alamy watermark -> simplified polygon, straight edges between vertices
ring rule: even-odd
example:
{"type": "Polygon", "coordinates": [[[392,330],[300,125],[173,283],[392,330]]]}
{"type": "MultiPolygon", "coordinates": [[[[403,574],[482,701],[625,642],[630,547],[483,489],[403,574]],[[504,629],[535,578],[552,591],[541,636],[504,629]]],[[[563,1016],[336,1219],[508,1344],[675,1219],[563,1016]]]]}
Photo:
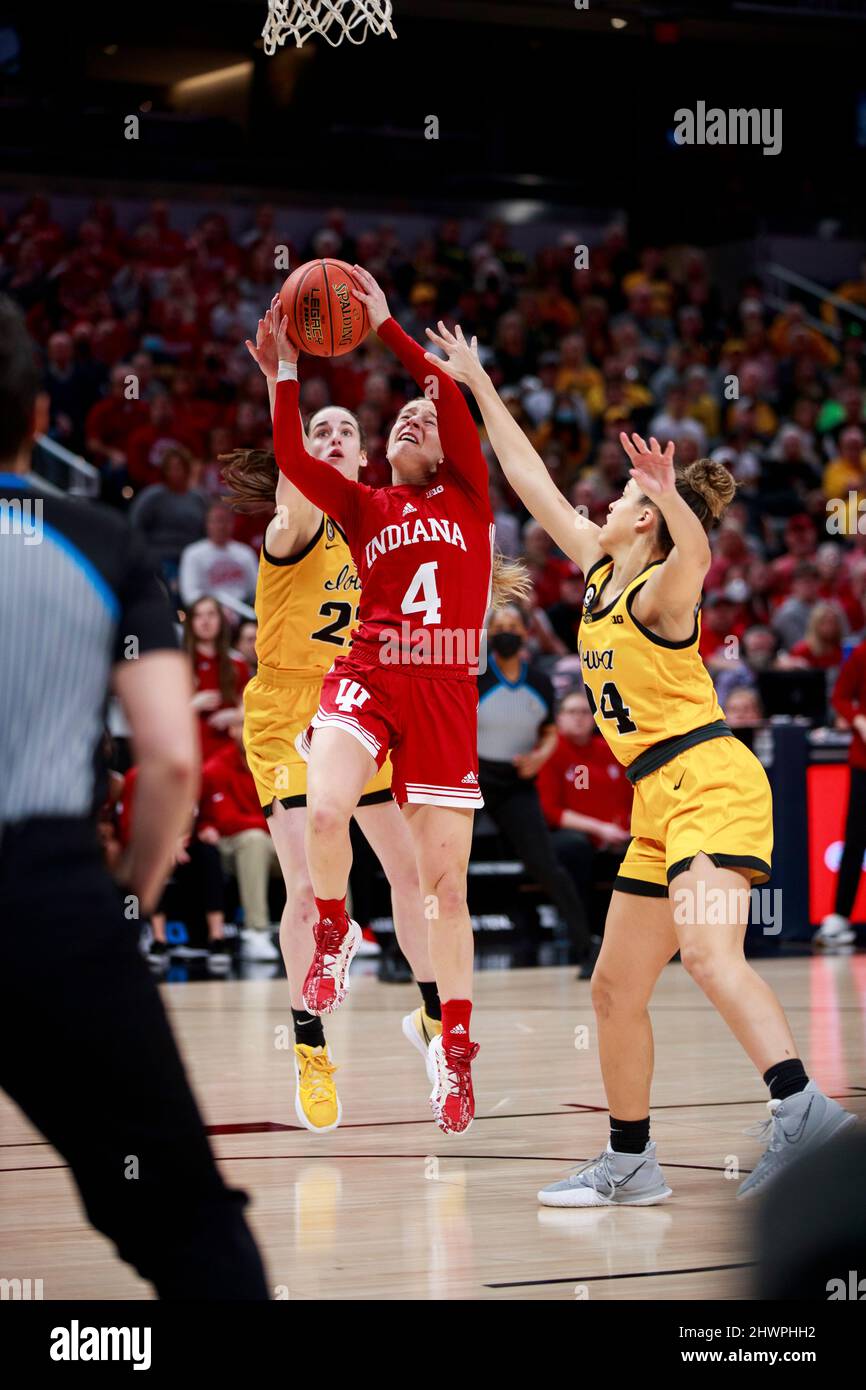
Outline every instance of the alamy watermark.
{"type": "Polygon", "coordinates": [[[782,890],[758,886],[726,889],[719,887],[708,887],[703,880],[699,880],[695,889],[684,887],[675,890],[671,895],[674,922],[678,925],[742,925],[748,922],[761,927],[763,935],[771,936],[780,935],[782,928],[782,890]]]}
{"type": "Polygon", "coordinates": [[[13,497],[15,498],[0,498],[0,537],[11,535],[23,536],[25,545],[33,545],[41,543],[43,536],[43,500],[39,499],[13,497]]]}
{"type": "Polygon", "coordinates": [[[782,108],[749,108],[725,109],[707,106],[706,102],[698,101],[694,110],[689,108],[679,108],[674,114],[675,123],[673,138],[678,145],[760,145],[764,156],[777,156],[782,150],[782,108]]]}

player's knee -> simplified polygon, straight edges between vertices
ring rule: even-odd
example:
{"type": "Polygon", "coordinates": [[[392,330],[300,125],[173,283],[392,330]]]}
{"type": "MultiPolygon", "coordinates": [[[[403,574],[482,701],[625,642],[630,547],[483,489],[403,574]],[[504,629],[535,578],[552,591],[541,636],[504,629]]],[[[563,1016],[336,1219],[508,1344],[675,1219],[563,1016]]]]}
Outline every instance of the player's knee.
{"type": "Polygon", "coordinates": [[[616,982],[607,972],[596,965],[592,975],[590,988],[592,1004],[596,1015],[602,1019],[609,1017],[614,1009],[617,996],[616,982]]]}
{"type": "Polygon", "coordinates": [[[328,798],[308,803],[307,814],[308,830],[317,837],[330,838],[348,831],[351,809],[344,808],[339,802],[332,798],[328,798]]]}
{"type": "Polygon", "coordinates": [[[435,900],[438,918],[451,919],[462,915],[467,909],[467,891],[465,875],[455,870],[446,870],[433,885],[430,894],[435,900]]]}
{"type": "Polygon", "coordinates": [[[681,947],[681,961],[684,968],[698,986],[705,991],[711,988],[717,978],[722,965],[722,956],[711,947],[703,943],[686,944],[681,947]]]}
{"type": "Polygon", "coordinates": [[[597,964],[592,975],[590,989],[593,1008],[598,1018],[605,1019],[616,1013],[623,1015],[631,1013],[639,1013],[646,1007],[647,999],[642,992],[637,993],[622,980],[618,979],[602,966],[597,964]]]}

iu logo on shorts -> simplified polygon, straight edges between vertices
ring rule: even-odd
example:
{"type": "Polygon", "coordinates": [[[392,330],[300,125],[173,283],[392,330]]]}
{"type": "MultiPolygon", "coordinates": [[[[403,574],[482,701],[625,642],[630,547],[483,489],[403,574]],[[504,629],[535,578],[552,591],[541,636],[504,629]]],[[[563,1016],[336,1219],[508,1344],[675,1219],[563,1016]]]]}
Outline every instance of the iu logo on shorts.
{"type": "Polygon", "coordinates": [[[361,687],[358,682],[347,678],[341,678],[339,685],[338,693],[335,699],[335,704],[345,713],[350,713],[354,708],[362,706],[370,697],[369,692],[361,687]]]}

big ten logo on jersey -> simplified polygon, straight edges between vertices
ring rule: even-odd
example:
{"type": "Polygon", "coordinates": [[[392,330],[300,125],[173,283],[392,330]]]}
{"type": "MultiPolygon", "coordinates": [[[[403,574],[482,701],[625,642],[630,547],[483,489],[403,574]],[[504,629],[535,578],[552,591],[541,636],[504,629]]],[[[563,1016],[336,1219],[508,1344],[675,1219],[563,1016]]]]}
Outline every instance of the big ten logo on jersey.
{"type": "Polygon", "coordinates": [[[370,699],[370,692],[366,690],[356,681],[343,677],[340,681],[335,703],[344,713],[351,713],[353,709],[362,707],[370,699]]]}

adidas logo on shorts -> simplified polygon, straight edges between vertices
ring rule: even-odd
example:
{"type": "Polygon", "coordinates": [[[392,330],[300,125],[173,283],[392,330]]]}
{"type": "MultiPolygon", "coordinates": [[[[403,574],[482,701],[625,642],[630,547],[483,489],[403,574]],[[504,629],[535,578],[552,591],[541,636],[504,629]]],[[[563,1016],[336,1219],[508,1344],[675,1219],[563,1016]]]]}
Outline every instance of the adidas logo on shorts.
{"type": "Polygon", "coordinates": [[[461,784],[465,784],[469,783],[473,784],[477,784],[477,778],[475,772],[469,771],[461,780],[461,784]]]}
{"type": "Polygon", "coordinates": [[[409,502],[407,502],[404,507],[402,514],[404,517],[409,514],[415,513],[418,510],[409,502]]]}
{"type": "Polygon", "coordinates": [[[458,1034],[465,1035],[466,1031],[462,1024],[457,1024],[450,1032],[455,1035],[458,1034]]]}

